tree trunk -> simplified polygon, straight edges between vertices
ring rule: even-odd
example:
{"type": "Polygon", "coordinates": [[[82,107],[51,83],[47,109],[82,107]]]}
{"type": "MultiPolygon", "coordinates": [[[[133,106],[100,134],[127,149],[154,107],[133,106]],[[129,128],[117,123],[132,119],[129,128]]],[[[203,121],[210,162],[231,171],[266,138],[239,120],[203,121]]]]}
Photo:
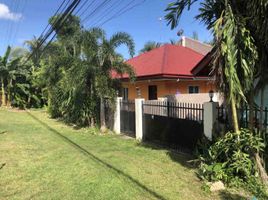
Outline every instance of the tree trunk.
{"type": "Polygon", "coordinates": [[[106,132],[106,128],[105,117],[105,109],[104,104],[104,100],[101,96],[100,103],[100,117],[101,131],[102,133],[106,132]]]}
{"type": "Polygon", "coordinates": [[[260,157],[258,153],[256,153],[255,156],[255,158],[257,166],[260,176],[261,179],[264,185],[266,185],[267,188],[268,186],[268,176],[265,169],[264,168],[262,163],[262,159],[260,157]]]}
{"type": "Polygon", "coordinates": [[[5,79],[1,78],[1,87],[2,95],[1,93],[2,97],[2,105],[0,106],[6,106],[6,94],[5,89],[4,80],[5,79]]]}
{"type": "Polygon", "coordinates": [[[93,117],[91,117],[90,120],[90,126],[93,127],[95,126],[95,121],[93,117]]]}
{"type": "Polygon", "coordinates": [[[234,131],[235,133],[239,133],[239,126],[238,122],[237,111],[235,101],[233,98],[231,101],[232,116],[232,118],[234,131]]]}
{"type": "Polygon", "coordinates": [[[8,86],[8,89],[7,93],[8,91],[7,98],[7,106],[9,106],[10,108],[11,104],[11,100],[12,102],[11,95],[11,91],[12,83],[12,79],[11,79],[8,86]]]}

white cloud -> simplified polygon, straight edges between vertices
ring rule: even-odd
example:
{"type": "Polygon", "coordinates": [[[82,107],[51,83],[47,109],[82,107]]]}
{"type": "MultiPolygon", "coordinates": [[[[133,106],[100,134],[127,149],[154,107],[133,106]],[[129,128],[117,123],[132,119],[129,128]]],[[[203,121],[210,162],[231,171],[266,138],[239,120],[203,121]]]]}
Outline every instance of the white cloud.
{"type": "Polygon", "coordinates": [[[22,14],[19,13],[15,13],[11,12],[7,5],[0,3],[0,19],[3,19],[16,21],[21,19],[22,18],[22,14]]]}

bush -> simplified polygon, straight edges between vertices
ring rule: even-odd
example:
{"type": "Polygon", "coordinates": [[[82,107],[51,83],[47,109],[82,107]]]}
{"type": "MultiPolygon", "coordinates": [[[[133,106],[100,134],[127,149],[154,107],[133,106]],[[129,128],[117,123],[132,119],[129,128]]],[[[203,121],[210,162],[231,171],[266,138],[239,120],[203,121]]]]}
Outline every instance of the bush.
{"type": "Polygon", "coordinates": [[[238,133],[229,132],[221,138],[217,139],[216,142],[209,146],[209,143],[205,143],[205,147],[199,149],[200,154],[199,157],[200,165],[199,172],[199,176],[203,179],[210,181],[214,181],[221,180],[226,184],[232,186],[242,186],[249,190],[256,195],[261,196],[265,196],[265,191],[260,182],[258,173],[254,157],[254,154],[261,152],[265,146],[261,138],[256,134],[254,134],[247,129],[243,129],[238,133]],[[205,150],[207,146],[207,150],[205,150]]]}

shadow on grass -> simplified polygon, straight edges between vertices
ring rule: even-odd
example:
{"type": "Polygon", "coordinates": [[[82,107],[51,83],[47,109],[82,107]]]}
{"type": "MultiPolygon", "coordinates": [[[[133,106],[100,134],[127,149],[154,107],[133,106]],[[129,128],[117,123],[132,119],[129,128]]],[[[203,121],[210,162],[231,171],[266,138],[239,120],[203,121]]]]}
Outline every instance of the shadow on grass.
{"type": "Polygon", "coordinates": [[[5,168],[3,167],[7,164],[5,163],[1,164],[0,165],[0,170],[3,168],[5,168]]]}
{"type": "Polygon", "coordinates": [[[102,160],[87,150],[71,140],[67,137],[63,135],[59,132],[47,124],[43,122],[35,116],[29,112],[26,113],[42,125],[47,129],[55,134],[65,141],[67,143],[82,153],[87,156],[106,167],[112,170],[122,176],[126,178],[139,187],[150,194],[151,195],[158,199],[165,200],[165,198],[159,194],[147,187],[141,183],[140,182],[124,172],[120,170],[108,163],[102,160]]]}
{"type": "MultiPolygon", "coordinates": [[[[247,200],[248,198],[244,196],[242,196],[238,194],[234,194],[229,192],[225,190],[226,191],[221,191],[219,195],[222,200],[228,200],[226,199],[231,200],[247,200]]],[[[252,197],[251,199],[253,199],[252,197]]]]}
{"type": "Polygon", "coordinates": [[[189,153],[189,151],[185,151],[173,149],[168,147],[167,146],[155,143],[147,142],[143,142],[138,144],[140,146],[154,150],[166,150],[167,152],[166,154],[175,162],[176,162],[182,165],[183,166],[192,169],[197,167],[190,161],[194,160],[194,156],[189,153]]]}

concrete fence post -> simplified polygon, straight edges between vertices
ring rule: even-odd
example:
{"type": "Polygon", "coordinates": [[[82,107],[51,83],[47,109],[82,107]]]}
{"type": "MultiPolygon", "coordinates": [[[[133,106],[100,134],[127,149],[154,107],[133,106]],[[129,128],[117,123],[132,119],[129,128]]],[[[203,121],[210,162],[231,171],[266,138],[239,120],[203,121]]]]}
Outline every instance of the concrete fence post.
{"type": "Polygon", "coordinates": [[[120,120],[120,102],[122,101],[122,97],[117,97],[116,102],[114,116],[114,131],[116,134],[120,134],[120,125],[121,127],[120,120]]]}
{"type": "Polygon", "coordinates": [[[216,124],[217,116],[217,108],[219,105],[219,103],[217,102],[208,102],[204,103],[204,133],[206,137],[210,140],[212,140],[214,128],[215,122],[216,124]]]}
{"type": "Polygon", "coordinates": [[[144,99],[135,99],[135,116],[136,132],[136,139],[140,141],[142,141],[144,137],[143,128],[143,112],[142,105],[144,101],[144,99]]]}

